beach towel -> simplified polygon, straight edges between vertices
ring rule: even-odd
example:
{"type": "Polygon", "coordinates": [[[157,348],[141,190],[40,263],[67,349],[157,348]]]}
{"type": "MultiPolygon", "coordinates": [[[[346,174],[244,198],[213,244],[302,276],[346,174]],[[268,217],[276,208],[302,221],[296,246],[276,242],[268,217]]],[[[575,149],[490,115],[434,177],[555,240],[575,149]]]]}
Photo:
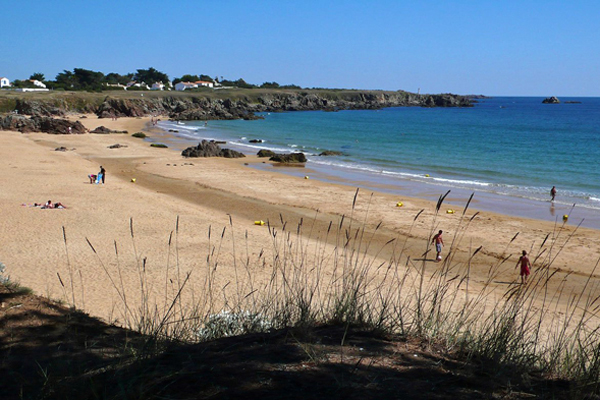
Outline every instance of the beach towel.
{"type": "Polygon", "coordinates": [[[102,182],[102,176],[103,176],[102,174],[98,174],[97,178],[95,183],[98,184],[102,182]]]}

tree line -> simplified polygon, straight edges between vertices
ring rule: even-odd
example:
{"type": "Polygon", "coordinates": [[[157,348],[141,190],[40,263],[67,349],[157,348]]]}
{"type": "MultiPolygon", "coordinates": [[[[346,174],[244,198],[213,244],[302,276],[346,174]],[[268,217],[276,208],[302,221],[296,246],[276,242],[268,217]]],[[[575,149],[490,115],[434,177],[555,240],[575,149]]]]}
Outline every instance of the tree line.
{"type": "MultiPolygon", "coordinates": [[[[130,82],[144,83],[148,86],[160,82],[166,85],[171,82],[167,74],[151,67],[147,69],[137,69],[135,73],[121,74],[112,72],[107,74],[100,72],[76,67],[72,71],[66,70],[57,74],[54,80],[47,80],[42,72],[33,73],[27,80],[14,80],[11,87],[20,88],[36,87],[32,81],[36,80],[45,84],[47,88],[55,90],[80,91],[97,91],[114,90],[117,85],[126,85],[130,82]]],[[[292,88],[301,89],[296,85],[280,85],[275,82],[266,82],[260,85],[251,84],[242,79],[232,80],[216,77],[211,77],[205,74],[186,74],[178,78],[173,79],[172,84],[175,85],[180,82],[188,82],[205,81],[224,86],[252,89],[253,88],[292,88]]],[[[128,90],[145,90],[145,87],[132,87],[128,90]]]]}

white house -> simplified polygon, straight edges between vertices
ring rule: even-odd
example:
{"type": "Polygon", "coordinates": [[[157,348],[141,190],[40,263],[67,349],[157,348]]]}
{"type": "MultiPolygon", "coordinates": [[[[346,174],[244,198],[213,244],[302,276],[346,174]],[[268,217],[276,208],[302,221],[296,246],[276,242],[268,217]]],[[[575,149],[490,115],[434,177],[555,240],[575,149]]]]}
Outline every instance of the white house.
{"type": "Polygon", "coordinates": [[[28,80],[35,86],[41,88],[46,88],[46,85],[42,82],[38,80],[28,80]]]}
{"type": "Polygon", "coordinates": [[[9,79],[5,77],[0,77],[0,88],[5,87],[11,87],[9,79]]]}
{"type": "Polygon", "coordinates": [[[157,82],[153,84],[150,90],[161,90],[161,91],[165,89],[165,85],[161,82],[157,82]]]}
{"type": "Polygon", "coordinates": [[[213,82],[203,81],[197,81],[195,82],[180,82],[175,85],[175,90],[182,91],[188,89],[192,89],[200,87],[206,87],[213,88],[214,86],[213,82]]]}
{"type": "Polygon", "coordinates": [[[213,82],[207,81],[197,81],[194,83],[200,86],[213,88],[214,86],[213,82]]]}
{"type": "Polygon", "coordinates": [[[126,84],[127,88],[132,87],[144,88],[148,90],[151,88],[146,84],[144,82],[140,83],[138,83],[135,81],[131,81],[127,85],[126,84]]]}
{"type": "Polygon", "coordinates": [[[198,86],[197,84],[190,82],[180,82],[175,85],[175,90],[180,91],[184,91],[182,90],[197,88],[198,86]]]}

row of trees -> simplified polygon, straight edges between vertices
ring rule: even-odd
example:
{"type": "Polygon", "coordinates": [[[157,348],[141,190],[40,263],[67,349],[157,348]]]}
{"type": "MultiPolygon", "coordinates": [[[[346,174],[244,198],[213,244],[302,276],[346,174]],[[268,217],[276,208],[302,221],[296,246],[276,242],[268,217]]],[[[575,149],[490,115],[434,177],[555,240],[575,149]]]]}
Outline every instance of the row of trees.
{"type": "MultiPolygon", "coordinates": [[[[46,80],[44,74],[40,73],[35,73],[30,76],[29,80],[17,80],[13,81],[12,86],[17,88],[28,87],[35,87],[31,80],[36,80],[42,82],[50,89],[58,90],[91,91],[113,90],[115,88],[108,85],[125,85],[132,81],[149,85],[157,82],[161,82],[166,85],[170,80],[168,75],[151,67],[147,69],[138,69],[135,73],[121,74],[111,72],[105,75],[104,73],[80,68],[75,68],[71,71],[65,70],[57,75],[54,80],[46,80]]],[[[293,85],[287,85],[281,86],[275,82],[265,82],[261,86],[247,83],[243,79],[233,80],[224,79],[222,76],[213,78],[204,74],[196,75],[186,74],[178,78],[175,78],[172,83],[174,85],[180,82],[187,82],[206,81],[215,83],[221,86],[227,86],[250,89],[255,88],[300,88],[299,86],[293,85]]]]}

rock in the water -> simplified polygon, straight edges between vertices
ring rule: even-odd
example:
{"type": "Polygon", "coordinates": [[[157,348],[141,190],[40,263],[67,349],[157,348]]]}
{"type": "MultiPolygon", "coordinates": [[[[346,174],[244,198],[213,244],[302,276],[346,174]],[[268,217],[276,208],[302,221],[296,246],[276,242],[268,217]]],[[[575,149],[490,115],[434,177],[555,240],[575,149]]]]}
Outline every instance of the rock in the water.
{"type": "Polygon", "coordinates": [[[552,97],[546,98],[542,101],[542,103],[547,104],[559,104],[560,102],[560,101],[557,97],[553,96],[552,97]]]}
{"type": "Polygon", "coordinates": [[[270,150],[264,149],[262,149],[258,151],[257,156],[261,158],[268,157],[272,157],[276,155],[276,153],[270,150]]]}
{"type": "Polygon", "coordinates": [[[319,156],[339,156],[343,154],[342,152],[336,151],[331,151],[327,150],[329,151],[324,151],[319,154],[319,156]]]}
{"type": "Polygon", "coordinates": [[[268,160],[281,163],[291,164],[289,163],[304,163],[307,161],[306,157],[304,153],[293,153],[289,154],[277,154],[273,156],[268,160]]]}
{"type": "Polygon", "coordinates": [[[198,146],[194,147],[190,147],[182,151],[182,156],[187,157],[213,157],[236,158],[241,158],[246,156],[242,153],[228,149],[222,149],[216,143],[203,140],[198,146]]]}

